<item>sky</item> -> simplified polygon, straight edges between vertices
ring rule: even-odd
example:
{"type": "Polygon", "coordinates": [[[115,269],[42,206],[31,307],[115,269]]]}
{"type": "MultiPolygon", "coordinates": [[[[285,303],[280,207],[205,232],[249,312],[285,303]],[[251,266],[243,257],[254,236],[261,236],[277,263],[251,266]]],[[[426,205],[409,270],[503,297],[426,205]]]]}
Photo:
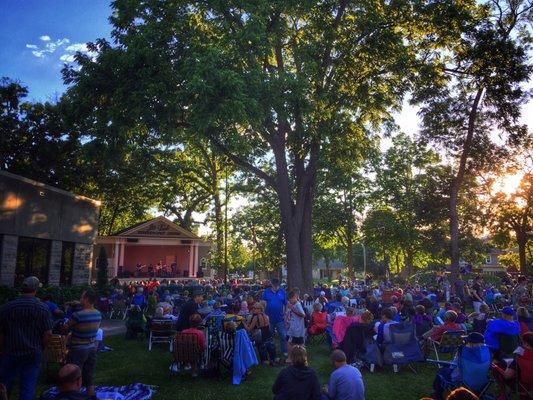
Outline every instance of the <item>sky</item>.
{"type": "Polygon", "coordinates": [[[53,100],[65,90],[61,76],[61,70],[65,61],[71,60],[76,50],[85,50],[84,44],[101,37],[110,38],[111,27],[107,19],[111,12],[108,0],[1,0],[0,23],[0,76],[18,80],[29,88],[28,100],[44,101],[53,100]]]}

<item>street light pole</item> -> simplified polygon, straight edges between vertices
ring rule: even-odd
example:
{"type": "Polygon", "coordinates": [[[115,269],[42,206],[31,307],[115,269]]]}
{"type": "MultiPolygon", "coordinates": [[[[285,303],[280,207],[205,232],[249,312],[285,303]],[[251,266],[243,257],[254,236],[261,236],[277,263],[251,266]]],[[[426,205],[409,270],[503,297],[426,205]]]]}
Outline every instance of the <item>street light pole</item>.
{"type": "Polygon", "coordinates": [[[364,275],[363,279],[366,279],[366,270],[367,266],[366,255],[366,249],[364,243],[361,241],[360,243],[362,247],[363,251],[363,259],[364,271],[364,275]]]}

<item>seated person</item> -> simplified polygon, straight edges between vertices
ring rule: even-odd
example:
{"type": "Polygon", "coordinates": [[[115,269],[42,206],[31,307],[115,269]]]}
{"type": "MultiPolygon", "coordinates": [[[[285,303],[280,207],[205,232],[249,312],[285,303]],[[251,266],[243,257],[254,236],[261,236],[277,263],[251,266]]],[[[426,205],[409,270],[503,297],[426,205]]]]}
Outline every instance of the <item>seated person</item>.
{"type": "Polygon", "coordinates": [[[323,389],[323,393],[327,399],[336,400],[363,400],[365,399],[363,378],[359,370],[352,365],[348,365],[345,353],[341,350],[333,350],[331,357],[335,370],[330,377],[328,386],[323,389]]]}
{"type": "Polygon", "coordinates": [[[432,318],[428,315],[426,313],[425,307],[420,304],[415,307],[415,314],[412,320],[415,327],[415,332],[418,339],[421,339],[423,335],[431,329],[433,325],[432,318]]]}
{"type": "Polygon", "coordinates": [[[146,299],[144,295],[144,288],[142,287],[137,288],[137,292],[133,297],[131,303],[133,305],[139,306],[142,310],[146,305],[146,299]]]}
{"type": "Polygon", "coordinates": [[[520,325],[520,333],[522,336],[527,332],[532,332],[533,330],[533,319],[530,315],[526,307],[519,307],[517,310],[517,319],[520,325]]]}
{"type": "Polygon", "coordinates": [[[54,400],[89,400],[88,396],[80,393],[82,382],[82,372],[79,366],[72,364],[66,364],[59,370],[57,379],[59,392],[56,396],[54,400]]]}
{"type": "Polygon", "coordinates": [[[390,330],[390,325],[396,324],[397,322],[393,320],[393,313],[390,308],[386,308],[381,311],[381,320],[375,323],[374,330],[376,334],[375,340],[380,344],[388,343],[391,341],[390,330]]]}
{"type": "Polygon", "coordinates": [[[485,332],[490,312],[490,307],[486,304],[481,304],[479,313],[471,313],[467,318],[472,321],[472,331],[484,334],[483,333],[485,332]]]}
{"type": "MultiPolygon", "coordinates": [[[[522,336],[523,348],[523,352],[517,359],[513,360],[503,373],[503,378],[508,382],[513,382],[517,377],[520,384],[519,389],[520,399],[531,399],[528,394],[533,394],[533,332],[527,332],[522,336]]],[[[514,382],[510,387],[515,387],[514,382]]]]}
{"type": "Polygon", "coordinates": [[[226,326],[228,322],[235,322],[237,330],[245,328],[244,327],[243,323],[245,318],[241,315],[239,315],[240,309],[241,309],[239,304],[235,302],[232,306],[231,311],[227,313],[225,317],[224,318],[224,328],[226,331],[226,326]]]}
{"type": "Polygon", "coordinates": [[[452,310],[448,310],[444,315],[444,324],[435,326],[430,330],[423,335],[424,338],[429,339],[436,342],[440,342],[441,339],[444,333],[448,331],[454,331],[452,332],[462,331],[463,327],[455,322],[457,317],[457,313],[452,310]]]}
{"type": "Polygon", "coordinates": [[[514,321],[514,311],[512,307],[506,306],[501,310],[501,318],[489,321],[484,334],[486,343],[498,359],[500,353],[500,337],[502,334],[519,336],[520,332],[520,324],[516,321],[514,321]]]}
{"type": "MultiPolygon", "coordinates": [[[[198,328],[202,322],[202,317],[198,314],[191,315],[189,320],[190,328],[185,329],[181,332],[184,334],[195,334],[198,338],[198,343],[200,348],[204,351],[207,349],[206,339],[203,331],[198,328]]],[[[192,378],[196,378],[198,375],[198,370],[199,364],[191,365],[192,378]]]]}
{"type": "Polygon", "coordinates": [[[327,312],[322,311],[323,307],[321,303],[319,302],[313,304],[313,312],[311,316],[311,325],[308,329],[309,335],[317,335],[326,331],[327,325],[327,312]]]}
{"type": "Polygon", "coordinates": [[[333,326],[333,345],[335,346],[342,342],[344,338],[347,328],[351,325],[355,323],[360,322],[360,317],[355,315],[355,309],[349,306],[346,310],[346,316],[337,316],[334,321],[333,326]]]}
{"type": "Polygon", "coordinates": [[[299,345],[294,345],[290,352],[290,358],[293,364],[280,371],[273,385],[272,390],[274,394],[274,400],[320,400],[321,396],[320,384],[316,373],[312,368],[308,367],[307,357],[307,353],[304,347],[299,345]]]}
{"type": "Polygon", "coordinates": [[[222,303],[220,300],[216,300],[212,306],[212,311],[203,319],[206,320],[212,317],[223,316],[227,315],[226,314],[222,309],[222,303]]]}
{"type": "Polygon", "coordinates": [[[244,326],[248,333],[250,333],[259,353],[261,362],[264,364],[268,363],[272,365],[277,362],[275,345],[270,327],[269,317],[264,312],[264,305],[260,302],[255,302],[252,308],[252,315],[249,323],[244,322],[244,326]]]}
{"type": "Polygon", "coordinates": [[[125,324],[127,329],[126,334],[126,339],[136,339],[139,334],[146,332],[147,322],[145,317],[141,309],[137,306],[133,306],[128,312],[127,318],[125,324]]]}
{"type": "Polygon", "coordinates": [[[464,384],[468,385],[471,389],[481,391],[488,382],[488,377],[491,364],[491,358],[490,351],[484,343],[484,338],[482,334],[475,332],[471,332],[465,340],[465,348],[472,349],[469,355],[474,355],[466,360],[463,357],[463,352],[458,352],[455,358],[450,365],[439,369],[433,384],[436,400],[442,400],[446,386],[450,383],[454,386],[464,384]]]}

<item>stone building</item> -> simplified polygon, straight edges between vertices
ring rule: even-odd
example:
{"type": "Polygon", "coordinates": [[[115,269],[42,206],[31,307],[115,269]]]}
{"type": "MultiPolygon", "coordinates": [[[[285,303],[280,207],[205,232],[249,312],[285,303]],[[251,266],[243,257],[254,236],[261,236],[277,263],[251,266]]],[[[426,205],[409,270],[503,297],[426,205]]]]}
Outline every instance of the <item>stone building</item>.
{"type": "Polygon", "coordinates": [[[0,284],[12,286],[20,284],[24,277],[35,274],[44,284],[57,285],[86,284],[90,281],[93,247],[97,234],[100,202],[0,170],[0,284]]]}

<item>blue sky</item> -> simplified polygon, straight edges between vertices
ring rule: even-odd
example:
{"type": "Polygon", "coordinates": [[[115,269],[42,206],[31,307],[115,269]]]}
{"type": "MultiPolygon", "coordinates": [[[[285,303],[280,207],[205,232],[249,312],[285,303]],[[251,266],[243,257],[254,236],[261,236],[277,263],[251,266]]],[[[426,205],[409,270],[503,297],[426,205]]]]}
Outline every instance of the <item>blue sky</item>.
{"type": "Polygon", "coordinates": [[[109,38],[111,29],[107,19],[111,12],[108,0],[1,0],[0,29],[0,76],[5,76],[18,80],[29,88],[29,100],[37,100],[41,101],[53,98],[64,91],[60,72],[65,60],[69,60],[77,49],[84,50],[83,44],[101,37],[109,38]]]}

